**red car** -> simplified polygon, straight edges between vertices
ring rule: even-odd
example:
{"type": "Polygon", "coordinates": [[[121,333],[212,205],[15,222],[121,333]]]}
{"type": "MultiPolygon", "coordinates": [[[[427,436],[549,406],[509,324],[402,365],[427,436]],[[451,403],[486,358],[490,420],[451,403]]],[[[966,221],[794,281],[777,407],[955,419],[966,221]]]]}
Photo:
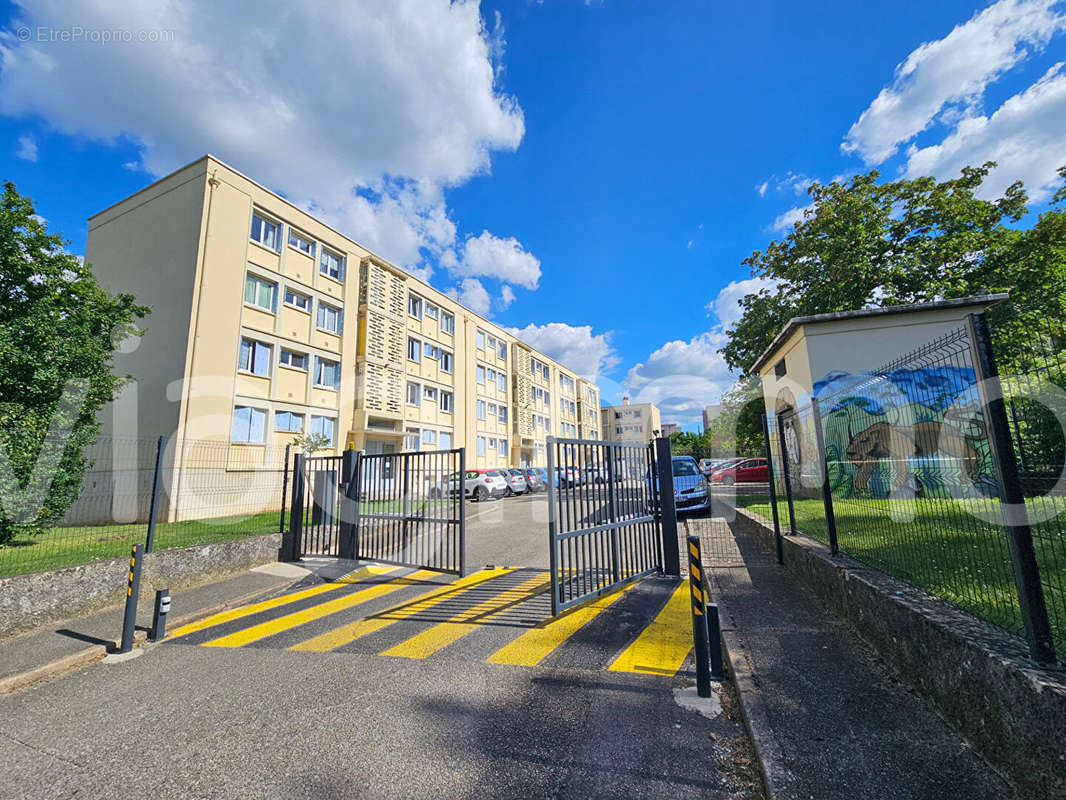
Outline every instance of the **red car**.
{"type": "Polygon", "coordinates": [[[736,483],[745,483],[768,482],[769,474],[766,458],[751,458],[727,465],[713,472],[711,478],[711,483],[730,485],[736,483]]]}

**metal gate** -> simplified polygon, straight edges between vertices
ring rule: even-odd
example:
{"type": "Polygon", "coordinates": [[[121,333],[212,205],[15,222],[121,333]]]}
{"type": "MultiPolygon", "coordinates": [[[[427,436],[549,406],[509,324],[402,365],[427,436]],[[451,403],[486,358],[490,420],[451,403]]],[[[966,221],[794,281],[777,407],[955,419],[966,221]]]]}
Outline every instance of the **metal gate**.
{"type": "Polygon", "coordinates": [[[465,510],[463,501],[465,453],[463,449],[443,451],[369,455],[347,450],[343,456],[309,457],[298,454],[294,457],[292,502],[286,559],[296,560],[305,555],[325,556],[374,561],[459,574],[465,574],[465,510]]]}
{"type": "MultiPolygon", "coordinates": [[[[677,565],[678,551],[668,439],[665,443],[666,465],[664,484],[660,493],[660,458],[663,445],[548,438],[548,487],[550,555],[553,615],[628,582],[664,568],[664,555],[668,566],[677,565]],[[663,543],[671,540],[673,552],[663,552],[663,543]],[[659,497],[669,498],[664,509],[659,497]]],[[[677,574],[677,568],[666,570],[677,574]]]]}

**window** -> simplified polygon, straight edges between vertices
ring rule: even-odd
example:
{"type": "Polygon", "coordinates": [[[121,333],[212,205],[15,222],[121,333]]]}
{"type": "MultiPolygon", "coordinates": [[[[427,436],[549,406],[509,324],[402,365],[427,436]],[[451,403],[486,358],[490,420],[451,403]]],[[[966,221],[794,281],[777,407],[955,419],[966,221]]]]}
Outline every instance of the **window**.
{"type": "Polygon", "coordinates": [[[440,432],[439,437],[439,449],[444,450],[452,449],[452,437],[450,432],[440,432]]]}
{"type": "Polygon", "coordinates": [[[266,411],[261,409],[240,406],[236,406],[234,410],[231,437],[231,441],[237,443],[264,443],[265,429],[266,411]]]}
{"type": "Polygon", "coordinates": [[[345,258],[339,255],[322,248],[320,259],[320,273],[337,280],[343,280],[344,272],[345,258]]]}
{"type": "Polygon", "coordinates": [[[508,441],[504,438],[499,439],[499,455],[505,457],[508,453],[508,441]]]}
{"type": "Polygon", "coordinates": [[[275,414],[275,430],[287,432],[302,432],[304,418],[303,414],[285,411],[277,411],[275,414]]]}
{"type": "Polygon", "coordinates": [[[497,376],[497,387],[499,391],[506,391],[506,374],[501,372],[497,376]]]}
{"type": "Polygon", "coordinates": [[[420,429],[416,428],[407,428],[405,432],[404,449],[408,451],[418,451],[420,448],[420,429]]]}
{"type": "Polygon", "coordinates": [[[415,295],[409,295],[408,308],[409,316],[419,319],[422,319],[423,309],[423,302],[421,298],[415,295]]]}
{"type": "Polygon", "coordinates": [[[413,382],[407,382],[407,404],[413,406],[420,406],[421,396],[421,388],[420,384],[413,382]]]}
{"type": "Polygon", "coordinates": [[[775,364],[774,368],[775,378],[781,378],[786,376],[787,372],[785,360],[786,359],[782,358],[775,364]]]}
{"type": "Polygon", "coordinates": [[[252,240],[276,252],[280,252],[281,239],[280,235],[281,231],[281,225],[265,218],[261,216],[257,213],[253,213],[250,237],[252,240]]]}
{"type": "Polygon", "coordinates": [[[340,381],[340,366],[339,362],[326,359],[316,356],[315,360],[314,383],[316,386],[334,389],[338,389],[340,381]]]}
{"type": "Polygon", "coordinates": [[[431,404],[436,405],[438,397],[438,390],[434,387],[426,386],[423,393],[424,399],[428,401],[431,404]]]}
{"type": "Polygon", "coordinates": [[[441,355],[441,349],[427,341],[424,345],[424,353],[426,357],[437,361],[441,355]]]}
{"type": "Polygon", "coordinates": [[[507,347],[506,343],[501,340],[498,347],[498,356],[500,360],[506,361],[507,357],[507,347]]]}
{"type": "Polygon", "coordinates": [[[484,456],[486,451],[485,446],[485,437],[481,436],[476,436],[476,455],[480,456],[484,456]]]}
{"type": "Polygon", "coordinates": [[[239,369],[259,376],[269,376],[272,351],[271,345],[248,339],[242,339],[240,344],[239,359],[239,369]]]}
{"type": "Polygon", "coordinates": [[[495,437],[488,437],[487,441],[489,449],[495,450],[497,445],[497,441],[495,437]]]}
{"type": "Polygon", "coordinates": [[[335,427],[336,420],[330,417],[318,416],[311,416],[310,434],[319,434],[327,438],[327,446],[332,447],[334,443],[335,427]]]}
{"type": "Polygon", "coordinates": [[[311,240],[298,233],[290,228],[289,233],[288,242],[290,246],[312,257],[313,259],[315,252],[315,243],[311,240]]]}
{"type": "Polygon", "coordinates": [[[422,444],[436,444],[437,436],[437,432],[429,429],[425,429],[422,433],[422,444]]]}
{"type": "Polygon", "coordinates": [[[441,321],[441,331],[445,333],[452,334],[454,333],[454,315],[446,312],[442,312],[441,321]]]}
{"type": "Polygon", "coordinates": [[[244,296],[244,302],[272,312],[276,311],[277,284],[250,274],[246,276],[244,296]]]}
{"type": "Polygon", "coordinates": [[[309,296],[300,293],[286,287],[284,298],[284,304],[309,312],[310,308],[311,300],[309,296]]]}
{"type": "Polygon", "coordinates": [[[476,415],[477,419],[485,419],[485,402],[482,400],[476,400],[476,415]]]}
{"type": "Polygon", "coordinates": [[[445,372],[450,373],[453,371],[453,357],[451,353],[446,351],[441,350],[440,357],[440,369],[445,372]]]}
{"type": "Polygon", "coordinates": [[[482,330],[477,330],[476,335],[476,349],[484,349],[485,345],[485,334],[482,330]]]}
{"type": "Polygon", "coordinates": [[[306,371],[307,367],[308,356],[309,355],[282,348],[280,352],[279,363],[290,368],[306,371]]]}
{"type": "Polygon", "coordinates": [[[407,357],[409,361],[419,362],[421,354],[421,341],[409,336],[407,350],[407,357]]]}
{"type": "Polygon", "coordinates": [[[502,423],[507,423],[508,418],[508,414],[507,407],[503,405],[499,405],[499,421],[502,423]]]}
{"type": "Polygon", "coordinates": [[[485,367],[478,365],[476,368],[476,382],[480,384],[485,384],[485,367]]]}
{"type": "Polygon", "coordinates": [[[318,305],[318,309],[317,324],[318,328],[334,333],[340,334],[341,330],[341,310],[320,301],[318,305]]]}
{"type": "Polygon", "coordinates": [[[487,412],[490,417],[498,417],[498,408],[497,404],[493,403],[487,403],[487,412]]]}
{"type": "Polygon", "coordinates": [[[616,426],[615,429],[616,435],[621,435],[623,431],[622,427],[620,426],[616,426]]]}
{"type": "Polygon", "coordinates": [[[544,402],[546,406],[550,406],[550,393],[548,390],[544,390],[543,394],[544,398],[544,402]]]}
{"type": "Polygon", "coordinates": [[[495,337],[490,335],[491,336],[487,336],[486,343],[487,349],[495,353],[497,349],[497,341],[495,337]]]}
{"type": "Polygon", "coordinates": [[[453,409],[453,392],[441,391],[440,394],[440,411],[448,413],[452,413],[453,409]]]}
{"type": "Polygon", "coordinates": [[[426,300],[424,309],[425,311],[425,315],[430,318],[436,320],[439,316],[439,307],[430,303],[426,300]]]}
{"type": "Polygon", "coordinates": [[[547,364],[542,364],[542,373],[545,380],[550,380],[550,370],[547,364]]]}
{"type": "Polygon", "coordinates": [[[564,375],[560,375],[559,378],[560,387],[568,394],[574,394],[574,381],[568,376],[564,375]]]}
{"type": "Polygon", "coordinates": [[[490,368],[486,371],[487,382],[491,384],[496,382],[496,377],[497,375],[496,371],[490,368]]]}

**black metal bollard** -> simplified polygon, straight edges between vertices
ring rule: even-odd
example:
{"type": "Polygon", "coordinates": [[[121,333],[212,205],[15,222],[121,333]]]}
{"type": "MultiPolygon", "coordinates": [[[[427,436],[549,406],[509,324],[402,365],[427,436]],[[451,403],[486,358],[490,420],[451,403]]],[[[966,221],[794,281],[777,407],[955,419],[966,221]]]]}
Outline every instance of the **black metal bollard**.
{"type": "Polygon", "coordinates": [[[123,627],[120,649],[119,653],[127,653],[132,650],[134,634],[142,564],[142,550],[140,544],[133,544],[131,554],[123,627]]]}
{"type": "Polygon", "coordinates": [[[156,642],[160,641],[165,638],[166,624],[166,617],[169,612],[171,603],[171,597],[168,589],[163,589],[156,592],[152,626],[149,635],[149,641],[156,642]]]}
{"type": "Polygon", "coordinates": [[[711,666],[711,677],[716,680],[723,680],[725,677],[719,613],[717,604],[708,604],[707,609],[707,621],[709,633],[710,660],[711,666]]]}
{"type": "Polygon", "coordinates": [[[691,608],[694,640],[694,650],[697,680],[697,692],[700,697],[709,697],[711,693],[711,680],[709,658],[709,637],[706,610],[706,600],[703,590],[703,576],[699,536],[692,535],[688,537],[689,563],[689,579],[692,604],[691,608]]]}

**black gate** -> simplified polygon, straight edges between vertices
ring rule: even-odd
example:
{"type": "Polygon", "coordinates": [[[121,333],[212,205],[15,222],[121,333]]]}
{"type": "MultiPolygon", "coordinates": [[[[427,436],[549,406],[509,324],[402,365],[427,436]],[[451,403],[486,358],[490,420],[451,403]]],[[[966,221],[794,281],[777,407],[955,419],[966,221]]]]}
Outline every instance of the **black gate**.
{"type": "Polygon", "coordinates": [[[374,561],[465,574],[465,512],[463,500],[465,453],[463,449],[443,451],[367,455],[348,450],[341,456],[294,456],[290,524],[282,556],[287,560],[298,560],[303,556],[325,556],[374,561]]]}
{"type": "Polygon", "coordinates": [[[670,573],[677,573],[678,547],[668,440],[665,444],[666,464],[664,484],[660,492],[659,467],[663,448],[648,444],[548,438],[548,488],[550,559],[552,580],[552,611],[554,615],[623,584],[664,568],[664,558],[670,573]],[[664,509],[659,497],[669,498],[664,509]]]}

